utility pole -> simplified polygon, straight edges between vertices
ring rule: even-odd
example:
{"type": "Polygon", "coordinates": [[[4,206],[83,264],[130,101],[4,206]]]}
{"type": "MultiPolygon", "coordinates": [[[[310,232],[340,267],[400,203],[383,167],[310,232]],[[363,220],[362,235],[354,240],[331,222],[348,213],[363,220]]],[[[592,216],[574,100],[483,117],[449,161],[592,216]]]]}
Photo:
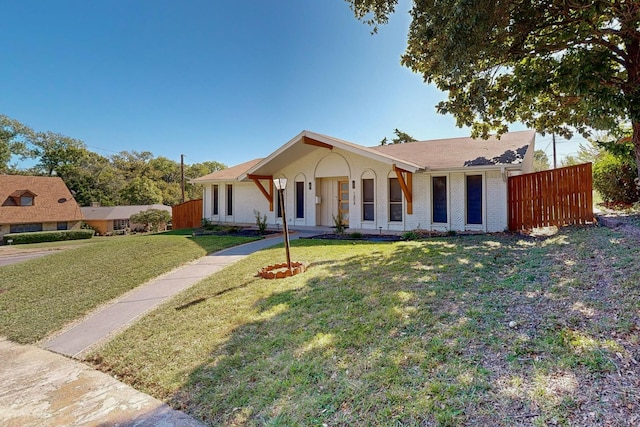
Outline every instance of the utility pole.
{"type": "Polygon", "coordinates": [[[555,133],[552,134],[553,148],[553,168],[555,169],[557,168],[556,149],[556,142],[555,133]]]}
{"type": "Polygon", "coordinates": [[[182,203],[186,202],[185,201],[185,190],[184,171],[184,157],[185,157],[182,153],[181,155],[181,187],[182,203]]]}

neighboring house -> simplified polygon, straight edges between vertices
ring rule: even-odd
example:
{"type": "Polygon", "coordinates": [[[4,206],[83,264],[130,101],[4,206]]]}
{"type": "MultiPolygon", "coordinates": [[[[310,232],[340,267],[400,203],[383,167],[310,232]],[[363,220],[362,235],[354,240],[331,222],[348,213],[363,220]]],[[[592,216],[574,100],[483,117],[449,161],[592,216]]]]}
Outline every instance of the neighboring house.
{"type": "Polygon", "coordinates": [[[265,158],[257,159],[194,179],[192,183],[203,184],[203,217],[215,222],[246,224],[255,223],[254,209],[267,216],[269,224],[279,223],[281,216],[277,195],[272,182],[272,178],[288,178],[285,194],[286,216],[291,226],[334,226],[334,217],[342,217],[351,229],[401,231],[417,229],[445,231],[452,230],[470,230],[488,232],[504,231],[507,227],[507,176],[533,171],[535,131],[510,132],[497,139],[456,138],[367,147],[308,131],[304,131],[265,158]]]}
{"type": "Polygon", "coordinates": [[[82,215],[80,208],[62,179],[58,177],[26,176],[16,175],[0,175],[0,238],[6,234],[13,233],[75,229],[81,227],[82,215]]]}
{"type": "Polygon", "coordinates": [[[128,230],[144,230],[144,224],[140,224],[130,223],[129,218],[133,215],[151,209],[166,210],[170,215],[172,211],[171,207],[159,204],[147,205],[113,206],[101,206],[95,203],[89,207],[82,207],[81,209],[84,216],[84,222],[94,228],[99,235],[106,235],[116,233],[123,233],[128,230]]]}

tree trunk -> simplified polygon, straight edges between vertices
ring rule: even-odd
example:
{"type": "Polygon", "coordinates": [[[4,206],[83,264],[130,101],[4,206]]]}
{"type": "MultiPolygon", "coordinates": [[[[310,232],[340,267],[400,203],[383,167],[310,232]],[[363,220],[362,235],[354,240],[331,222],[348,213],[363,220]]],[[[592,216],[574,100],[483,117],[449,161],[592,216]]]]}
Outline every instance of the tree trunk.
{"type": "Polygon", "coordinates": [[[632,121],[633,136],[632,137],[634,147],[636,164],[638,175],[636,179],[636,187],[638,191],[638,194],[640,194],[640,121],[632,121]]]}

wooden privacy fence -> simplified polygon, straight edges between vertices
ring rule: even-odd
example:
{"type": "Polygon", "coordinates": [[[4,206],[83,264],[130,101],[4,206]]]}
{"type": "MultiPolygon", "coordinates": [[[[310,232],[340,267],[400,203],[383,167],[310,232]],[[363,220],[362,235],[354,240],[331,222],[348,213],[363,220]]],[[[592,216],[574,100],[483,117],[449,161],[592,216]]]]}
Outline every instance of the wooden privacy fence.
{"type": "Polygon", "coordinates": [[[559,226],[594,222],[592,192],[592,167],[590,163],[516,176],[508,177],[508,222],[510,231],[550,226],[559,226]]]}
{"type": "Polygon", "coordinates": [[[194,199],[172,207],[172,221],[173,229],[195,228],[201,226],[203,201],[200,199],[194,199]]]}

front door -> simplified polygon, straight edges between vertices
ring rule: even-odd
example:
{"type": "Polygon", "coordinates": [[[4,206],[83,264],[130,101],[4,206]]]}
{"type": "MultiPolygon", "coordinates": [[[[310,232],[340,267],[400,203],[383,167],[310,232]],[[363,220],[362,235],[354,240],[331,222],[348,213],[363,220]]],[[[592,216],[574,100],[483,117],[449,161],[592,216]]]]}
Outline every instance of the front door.
{"type": "Polygon", "coordinates": [[[348,181],[338,181],[338,214],[341,219],[343,224],[348,225],[349,219],[349,192],[348,181]]]}

